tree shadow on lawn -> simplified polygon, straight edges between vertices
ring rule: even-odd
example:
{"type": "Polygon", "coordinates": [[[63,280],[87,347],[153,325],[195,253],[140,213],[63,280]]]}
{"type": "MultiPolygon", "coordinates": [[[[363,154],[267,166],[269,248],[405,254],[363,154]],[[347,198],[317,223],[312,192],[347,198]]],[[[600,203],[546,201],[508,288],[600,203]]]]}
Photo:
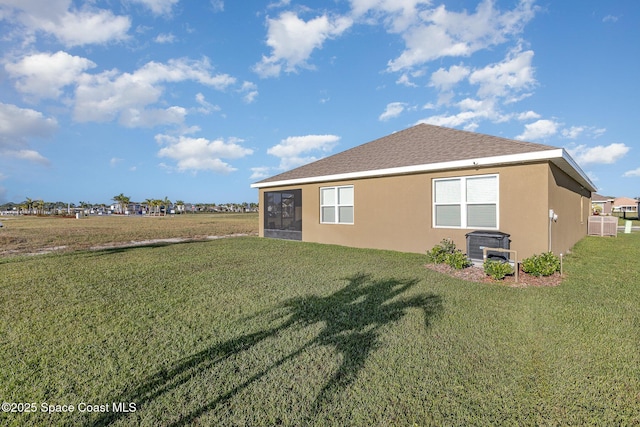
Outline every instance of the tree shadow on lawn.
{"type": "MultiPolygon", "coordinates": [[[[429,327],[432,320],[442,309],[441,297],[432,293],[406,298],[397,298],[418,283],[418,279],[403,280],[397,279],[373,280],[370,275],[360,273],[348,278],[348,285],[325,298],[313,295],[286,300],[275,312],[285,312],[281,317],[284,321],[281,325],[235,338],[211,347],[179,361],[169,370],[164,369],[149,377],[133,390],[124,392],[118,399],[122,402],[134,402],[140,411],[144,405],[190,381],[195,377],[234,356],[290,328],[298,329],[319,324],[324,325],[323,329],[313,338],[208,403],[184,415],[170,426],[180,426],[187,425],[206,413],[219,407],[278,367],[292,360],[314,346],[329,346],[342,356],[342,363],[324,385],[309,410],[313,414],[319,413],[325,405],[330,403],[356,379],[371,352],[377,348],[382,328],[401,319],[412,308],[420,309],[424,312],[425,329],[429,327]]],[[[94,426],[110,424],[127,413],[106,413],[90,424],[94,426]]]]}

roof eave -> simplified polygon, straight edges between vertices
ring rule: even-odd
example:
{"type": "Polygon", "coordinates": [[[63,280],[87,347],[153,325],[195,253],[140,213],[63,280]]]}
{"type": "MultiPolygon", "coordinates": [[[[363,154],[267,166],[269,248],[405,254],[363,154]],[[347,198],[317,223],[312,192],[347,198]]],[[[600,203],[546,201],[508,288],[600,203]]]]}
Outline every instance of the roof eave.
{"type": "Polygon", "coordinates": [[[252,188],[264,188],[326,182],[387,176],[411,174],[425,172],[441,171],[522,163],[531,163],[541,161],[551,161],[586,188],[592,191],[596,191],[594,185],[565,150],[561,149],[556,149],[516,154],[469,159],[446,162],[399,167],[383,169],[299,178],[275,181],[251,183],[252,188]]]}

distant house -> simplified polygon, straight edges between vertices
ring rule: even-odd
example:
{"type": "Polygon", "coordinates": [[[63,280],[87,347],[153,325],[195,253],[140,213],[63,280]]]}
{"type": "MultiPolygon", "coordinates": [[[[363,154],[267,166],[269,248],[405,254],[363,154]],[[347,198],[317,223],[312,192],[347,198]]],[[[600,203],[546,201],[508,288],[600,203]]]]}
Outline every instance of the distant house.
{"type": "Polygon", "coordinates": [[[627,197],[618,197],[613,200],[612,209],[613,212],[638,212],[638,201],[634,199],[627,197]]]}
{"type": "Polygon", "coordinates": [[[606,196],[601,195],[593,192],[591,201],[593,213],[598,212],[598,214],[607,215],[611,215],[613,208],[614,197],[606,196]]]}
{"type": "Polygon", "coordinates": [[[557,253],[566,252],[587,233],[587,220],[591,210],[591,196],[596,187],[564,149],[424,124],[415,126],[252,184],[259,191],[260,211],[259,235],[263,236],[366,248],[374,248],[423,253],[445,238],[451,238],[464,252],[468,233],[476,230],[509,233],[510,249],[517,250],[519,258],[552,250],[557,253]]]}

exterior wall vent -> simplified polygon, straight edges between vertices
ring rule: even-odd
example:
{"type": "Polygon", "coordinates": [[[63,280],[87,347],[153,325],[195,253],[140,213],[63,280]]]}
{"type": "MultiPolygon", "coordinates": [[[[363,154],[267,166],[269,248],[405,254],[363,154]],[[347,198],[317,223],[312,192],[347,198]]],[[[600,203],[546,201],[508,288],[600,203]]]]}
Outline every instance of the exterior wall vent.
{"type": "MultiPolygon", "coordinates": [[[[509,234],[497,231],[476,231],[466,234],[467,250],[467,255],[471,260],[483,262],[483,248],[491,248],[510,249],[510,245],[509,234]]],[[[496,259],[504,261],[509,261],[508,257],[508,253],[487,251],[487,259],[496,259]]]]}

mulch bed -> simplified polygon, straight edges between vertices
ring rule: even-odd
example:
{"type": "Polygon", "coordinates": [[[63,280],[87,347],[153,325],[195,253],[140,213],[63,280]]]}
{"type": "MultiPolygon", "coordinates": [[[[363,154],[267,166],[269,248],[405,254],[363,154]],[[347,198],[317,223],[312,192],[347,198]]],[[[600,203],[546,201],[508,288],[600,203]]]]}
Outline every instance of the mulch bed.
{"type": "Polygon", "coordinates": [[[430,269],[444,274],[464,280],[474,282],[500,284],[513,287],[528,287],[535,286],[539,287],[546,286],[558,286],[562,281],[562,276],[558,273],[548,276],[543,276],[539,277],[528,274],[524,272],[520,268],[518,280],[518,283],[515,282],[515,275],[509,275],[501,280],[494,280],[484,272],[483,268],[474,266],[459,270],[453,268],[446,264],[426,264],[425,266],[430,269]]]}

